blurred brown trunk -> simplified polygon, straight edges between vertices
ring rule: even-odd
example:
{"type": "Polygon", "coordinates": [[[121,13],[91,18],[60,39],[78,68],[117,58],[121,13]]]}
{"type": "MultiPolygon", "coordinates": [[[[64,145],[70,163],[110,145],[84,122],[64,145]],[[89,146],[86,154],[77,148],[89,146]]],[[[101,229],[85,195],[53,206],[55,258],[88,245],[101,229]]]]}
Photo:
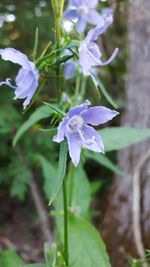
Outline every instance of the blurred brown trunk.
{"type": "MultiPolygon", "coordinates": [[[[145,127],[150,127],[150,0],[130,0],[128,4],[128,24],[129,28],[128,39],[129,59],[128,68],[128,79],[126,83],[126,106],[122,121],[123,126],[144,128],[145,127]]],[[[107,210],[103,221],[100,227],[103,237],[106,243],[113,267],[125,267],[129,266],[127,259],[127,255],[138,256],[137,253],[133,235],[132,214],[132,196],[133,194],[132,181],[117,176],[114,181],[113,187],[110,193],[107,210]]],[[[142,234],[143,243],[145,249],[150,249],[150,200],[150,165],[148,161],[143,166],[140,180],[141,184],[140,188],[141,192],[141,214],[140,214],[142,234]]],[[[121,169],[133,175],[137,163],[150,147],[150,142],[149,140],[119,152],[118,159],[121,169]]]]}

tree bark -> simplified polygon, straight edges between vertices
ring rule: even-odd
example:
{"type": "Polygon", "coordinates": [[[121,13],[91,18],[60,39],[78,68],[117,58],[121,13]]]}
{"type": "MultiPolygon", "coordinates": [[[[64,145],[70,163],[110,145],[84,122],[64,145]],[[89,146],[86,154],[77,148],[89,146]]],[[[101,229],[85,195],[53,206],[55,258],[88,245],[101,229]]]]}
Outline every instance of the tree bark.
{"type": "MultiPolygon", "coordinates": [[[[146,127],[150,127],[150,0],[130,0],[128,3],[128,49],[129,53],[128,70],[128,77],[126,83],[126,105],[122,120],[122,126],[145,128],[146,127]]],[[[132,216],[132,211],[133,181],[119,177],[116,177],[111,191],[109,197],[109,202],[104,219],[100,226],[100,229],[106,243],[113,267],[125,267],[129,266],[127,258],[129,254],[133,256],[139,256],[135,244],[133,233],[132,216]]],[[[140,174],[140,209],[141,207],[140,219],[142,234],[142,239],[145,250],[146,249],[150,248],[150,243],[149,239],[150,231],[150,195],[149,191],[150,185],[150,165],[148,159],[142,167],[142,170],[140,174]]],[[[150,140],[149,140],[133,146],[118,153],[118,161],[121,169],[133,175],[135,170],[135,168],[139,161],[145,154],[150,147],[150,140]]]]}

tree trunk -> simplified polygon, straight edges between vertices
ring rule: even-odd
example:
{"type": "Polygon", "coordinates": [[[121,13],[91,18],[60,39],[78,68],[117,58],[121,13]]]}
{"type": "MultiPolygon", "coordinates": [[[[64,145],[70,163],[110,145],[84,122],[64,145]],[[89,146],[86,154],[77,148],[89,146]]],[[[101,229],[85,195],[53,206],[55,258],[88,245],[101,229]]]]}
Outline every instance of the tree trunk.
{"type": "MultiPolygon", "coordinates": [[[[150,0],[130,0],[128,4],[128,25],[129,29],[128,38],[129,60],[128,65],[128,78],[126,84],[126,102],[125,111],[122,120],[122,126],[137,127],[141,128],[150,127],[150,0]]],[[[132,213],[133,181],[119,177],[116,177],[111,191],[109,197],[109,202],[105,216],[100,228],[104,239],[106,243],[113,267],[125,267],[129,266],[127,258],[129,254],[133,256],[139,256],[136,248],[133,234],[132,213]]],[[[150,234],[150,165],[148,161],[144,163],[140,177],[140,183],[141,197],[140,195],[141,207],[140,220],[142,233],[142,237],[144,248],[146,249],[150,248],[150,242],[149,238],[150,234]]],[[[134,174],[136,164],[150,148],[150,140],[146,141],[119,152],[118,157],[120,168],[132,175],[134,174]]]]}

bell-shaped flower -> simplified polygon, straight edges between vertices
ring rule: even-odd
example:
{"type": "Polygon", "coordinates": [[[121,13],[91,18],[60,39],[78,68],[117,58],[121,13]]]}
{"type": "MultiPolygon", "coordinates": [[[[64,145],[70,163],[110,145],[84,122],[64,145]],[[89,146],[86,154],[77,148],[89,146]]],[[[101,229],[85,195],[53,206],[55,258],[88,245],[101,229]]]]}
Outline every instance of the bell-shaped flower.
{"type": "Polygon", "coordinates": [[[29,104],[31,99],[33,96],[38,85],[39,76],[39,72],[36,68],[34,63],[28,60],[27,56],[22,53],[19,51],[12,48],[6,48],[4,49],[0,49],[0,56],[1,56],[3,60],[10,61],[21,66],[20,70],[19,70],[15,80],[16,85],[13,85],[10,78],[7,78],[6,81],[0,82],[0,86],[4,84],[5,84],[14,89],[15,97],[15,99],[19,98],[20,99],[24,99],[25,97],[25,101],[23,103],[23,108],[25,109],[28,104],[29,104]]]}
{"type": "Polygon", "coordinates": [[[77,20],[76,27],[76,29],[79,34],[83,33],[88,22],[89,23],[93,25],[97,25],[101,23],[102,18],[101,14],[100,14],[95,10],[98,3],[98,0],[70,0],[69,3],[68,9],[64,12],[64,18],[68,19],[69,20],[77,20]]]}
{"type": "Polygon", "coordinates": [[[69,150],[69,154],[74,165],[77,166],[79,162],[81,149],[82,147],[100,153],[104,153],[104,146],[103,141],[100,135],[92,126],[97,126],[105,123],[110,120],[118,114],[118,112],[114,110],[109,109],[103,106],[97,106],[89,108],[90,103],[87,99],[83,104],[71,108],[67,114],[60,123],[58,127],[58,131],[56,136],[54,136],[53,141],[60,143],[66,137],[68,145],[69,150]]]}
{"type": "Polygon", "coordinates": [[[81,68],[82,71],[85,76],[89,76],[90,74],[92,77],[93,70],[92,72],[93,67],[102,66],[104,66],[108,64],[114,59],[118,52],[118,48],[116,48],[111,56],[107,61],[103,62],[102,61],[101,59],[102,55],[98,46],[94,41],[96,41],[98,37],[106,31],[108,27],[112,22],[113,21],[112,16],[111,14],[107,16],[105,14],[101,23],[93,29],[89,31],[85,39],[80,43],[79,50],[79,61],[81,68]]]}

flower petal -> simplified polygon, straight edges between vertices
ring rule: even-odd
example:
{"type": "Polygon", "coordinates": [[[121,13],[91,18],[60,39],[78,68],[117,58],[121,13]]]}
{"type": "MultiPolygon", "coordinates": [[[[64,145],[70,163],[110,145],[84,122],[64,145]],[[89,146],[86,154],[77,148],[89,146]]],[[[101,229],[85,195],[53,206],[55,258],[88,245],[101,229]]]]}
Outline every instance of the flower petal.
{"type": "Polygon", "coordinates": [[[87,99],[84,103],[78,106],[72,107],[67,114],[70,116],[68,117],[72,117],[72,116],[80,114],[81,112],[87,109],[87,108],[90,104],[90,103],[87,99]]]}
{"type": "Polygon", "coordinates": [[[101,124],[105,123],[110,120],[114,118],[115,116],[119,114],[117,111],[109,109],[103,106],[97,106],[89,108],[89,109],[82,112],[81,115],[84,120],[86,124],[90,124],[96,126],[100,125],[101,124]]]}
{"type": "Polygon", "coordinates": [[[96,11],[94,10],[90,10],[88,14],[87,21],[92,24],[97,25],[104,23],[103,22],[103,16],[96,11]]]}
{"type": "Polygon", "coordinates": [[[81,0],[70,0],[70,5],[72,6],[76,6],[77,8],[80,4],[81,6],[81,0]]]}
{"type": "Polygon", "coordinates": [[[98,0],[85,0],[85,4],[90,8],[95,8],[97,6],[98,2],[98,0]]]}
{"type": "Polygon", "coordinates": [[[65,79],[67,80],[73,78],[75,75],[75,64],[73,60],[71,60],[67,61],[64,65],[64,71],[65,79]]]}
{"type": "Polygon", "coordinates": [[[107,16],[105,15],[103,15],[102,18],[101,23],[93,29],[90,30],[87,35],[85,39],[85,42],[88,43],[92,41],[96,41],[99,36],[104,33],[111,24],[113,20],[112,14],[111,14],[107,16]]]}
{"type": "Polygon", "coordinates": [[[67,10],[63,13],[63,17],[69,20],[72,20],[77,18],[77,14],[76,9],[69,9],[71,10],[67,10]]]}
{"type": "Polygon", "coordinates": [[[2,59],[8,61],[6,60],[13,62],[13,63],[21,65],[24,69],[31,69],[30,63],[29,62],[27,56],[22,53],[19,51],[13,48],[7,48],[3,49],[0,49],[0,54],[2,58],[2,59]]]}
{"type": "Polygon", "coordinates": [[[104,146],[103,141],[100,135],[96,130],[91,127],[87,125],[86,125],[84,126],[83,126],[81,134],[82,135],[81,139],[82,137],[82,143],[83,147],[87,148],[88,149],[93,151],[98,152],[104,153],[104,146]]]}
{"type": "Polygon", "coordinates": [[[68,121],[68,118],[63,118],[63,119],[60,123],[58,127],[57,133],[58,134],[54,136],[53,141],[57,142],[58,143],[59,143],[64,140],[65,130],[67,128],[65,128],[68,121]]]}
{"type": "Polygon", "coordinates": [[[119,50],[120,49],[116,48],[115,49],[112,54],[110,58],[104,62],[102,62],[98,65],[101,66],[103,66],[108,65],[111,61],[112,63],[112,61],[116,56],[119,50]]]}
{"type": "Polygon", "coordinates": [[[78,165],[80,159],[81,145],[80,137],[79,137],[78,133],[70,133],[66,132],[66,136],[69,150],[69,154],[71,158],[72,162],[76,168],[77,164],[78,165]]]}
{"type": "Polygon", "coordinates": [[[12,88],[12,89],[16,89],[17,87],[11,84],[10,80],[11,82],[11,79],[9,78],[7,78],[6,81],[4,81],[0,82],[0,86],[5,85],[6,85],[12,88]]]}
{"type": "Polygon", "coordinates": [[[76,25],[76,29],[79,34],[83,33],[85,29],[87,22],[83,17],[79,17],[79,18],[76,25]]]}

